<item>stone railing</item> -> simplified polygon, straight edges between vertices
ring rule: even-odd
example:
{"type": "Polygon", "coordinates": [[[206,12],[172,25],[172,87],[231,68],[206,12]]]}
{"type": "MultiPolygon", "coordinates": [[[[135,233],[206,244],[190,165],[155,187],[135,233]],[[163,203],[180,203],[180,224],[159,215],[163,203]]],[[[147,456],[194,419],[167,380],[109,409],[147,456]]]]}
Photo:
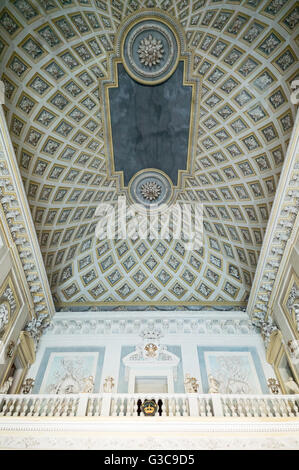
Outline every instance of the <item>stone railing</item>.
{"type": "Polygon", "coordinates": [[[190,417],[209,418],[213,417],[242,418],[285,418],[299,417],[299,395],[243,395],[201,394],[111,394],[103,393],[101,394],[34,395],[0,395],[0,420],[5,417],[120,417],[144,417],[141,406],[145,399],[154,399],[158,406],[155,416],[163,418],[174,417],[190,417]]]}

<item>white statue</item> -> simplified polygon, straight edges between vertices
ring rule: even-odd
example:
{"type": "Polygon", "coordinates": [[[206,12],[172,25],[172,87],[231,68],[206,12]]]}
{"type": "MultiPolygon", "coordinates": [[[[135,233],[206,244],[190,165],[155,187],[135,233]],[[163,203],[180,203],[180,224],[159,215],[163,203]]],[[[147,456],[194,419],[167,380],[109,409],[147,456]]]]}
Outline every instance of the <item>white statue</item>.
{"type": "Polygon", "coordinates": [[[185,373],[185,378],[184,382],[185,390],[186,393],[197,393],[198,391],[199,386],[197,382],[196,378],[192,377],[191,376],[188,372],[186,375],[185,373]]]}
{"type": "Polygon", "coordinates": [[[207,393],[219,393],[219,389],[220,385],[218,381],[217,381],[210,373],[208,377],[209,381],[209,392],[207,393]]]}
{"type": "Polygon", "coordinates": [[[287,393],[290,393],[299,394],[299,388],[297,384],[292,377],[289,377],[287,381],[284,382],[286,389],[287,393]]]}
{"type": "Polygon", "coordinates": [[[5,383],[4,381],[4,383],[0,388],[0,393],[3,394],[7,394],[11,386],[13,381],[13,377],[9,377],[5,383]]]}
{"type": "Polygon", "coordinates": [[[298,362],[299,360],[299,341],[297,340],[289,340],[287,344],[290,354],[290,355],[293,360],[293,362],[298,362]]]}
{"type": "Polygon", "coordinates": [[[84,385],[84,389],[83,387],[82,393],[93,393],[94,387],[94,377],[92,376],[90,376],[83,379],[84,385]]]}
{"type": "Polygon", "coordinates": [[[21,393],[24,394],[29,394],[31,391],[34,385],[35,380],[31,378],[27,378],[23,384],[22,385],[21,393]]]}
{"type": "Polygon", "coordinates": [[[105,378],[105,383],[103,385],[103,391],[106,393],[111,393],[113,390],[115,385],[114,382],[114,378],[110,376],[109,376],[105,378]]]}

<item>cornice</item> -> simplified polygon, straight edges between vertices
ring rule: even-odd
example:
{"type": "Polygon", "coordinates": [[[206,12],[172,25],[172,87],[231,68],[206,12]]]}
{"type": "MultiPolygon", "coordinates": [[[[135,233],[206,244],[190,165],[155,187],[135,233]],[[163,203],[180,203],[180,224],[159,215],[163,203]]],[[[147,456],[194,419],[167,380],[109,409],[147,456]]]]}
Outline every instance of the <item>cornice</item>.
{"type": "Polygon", "coordinates": [[[287,258],[289,246],[292,244],[297,232],[299,225],[299,191],[298,187],[299,171],[299,112],[297,116],[288,148],[269,220],[257,268],[248,303],[247,311],[251,317],[262,314],[266,318],[270,315],[276,290],[284,264],[284,260],[287,258]]]}
{"type": "Polygon", "coordinates": [[[48,334],[55,335],[95,335],[108,334],[117,335],[121,334],[130,335],[137,335],[145,328],[159,328],[163,334],[180,334],[213,335],[253,335],[258,334],[256,329],[252,324],[246,313],[236,312],[232,314],[218,312],[218,313],[207,312],[206,314],[202,312],[193,312],[181,314],[178,312],[148,312],[146,317],[138,312],[125,312],[125,317],[123,314],[114,312],[96,312],[94,313],[86,312],[83,319],[81,313],[66,313],[60,312],[55,315],[48,330],[48,334]]]}
{"type": "Polygon", "coordinates": [[[4,113],[0,104],[0,143],[2,150],[0,147],[0,204],[3,217],[3,221],[9,246],[12,251],[17,262],[17,266],[23,270],[22,278],[25,284],[26,292],[32,316],[37,316],[41,313],[50,317],[54,316],[55,310],[45,269],[34,226],[25,192],[18,166],[6,123],[4,113]]]}

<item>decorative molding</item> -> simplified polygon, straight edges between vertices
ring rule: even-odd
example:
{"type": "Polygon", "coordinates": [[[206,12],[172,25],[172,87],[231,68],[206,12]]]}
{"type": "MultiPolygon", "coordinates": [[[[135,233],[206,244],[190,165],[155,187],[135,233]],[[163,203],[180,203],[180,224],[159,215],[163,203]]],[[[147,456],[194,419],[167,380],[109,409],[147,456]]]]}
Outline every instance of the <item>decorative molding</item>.
{"type": "Polygon", "coordinates": [[[283,303],[282,308],[286,311],[287,315],[288,322],[289,322],[294,332],[296,338],[299,338],[299,278],[294,272],[291,277],[289,287],[283,303]]]}
{"type": "Polygon", "coordinates": [[[6,230],[6,235],[9,241],[9,247],[12,247],[14,253],[18,258],[18,263],[23,269],[23,278],[31,308],[31,315],[39,315],[41,312],[51,318],[55,311],[46,273],[43,262],[33,222],[31,216],[21,177],[6,123],[2,107],[0,105],[0,216],[2,211],[3,216],[2,221],[6,230]]]}
{"type": "Polygon", "coordinates": [[[80,313],[64,313],[60,312],[55,315],[48,329],[49,334],[60,335],[65,334],[76,335],[112,334],[139,335],[147,329],[152,332],[156,329],[163,334],[184,334],[209,335],[233,334],[242,335],[254,335],[259,333],[246,314],[237,312],[233,315],[224,314],[220,312],[214,315],[210,312],[207,314],[194,312],[191,315],[181,314],[177,311],[175,314],[162,312],[147,312],[150,317],[149,319],[135,312],[126,312],[125,318],[121,315],[114,312],[105,313],[97,312],[93,314],[86,312],[83,319],[80,313]]]}
{"type": "Polygon", "coordinates": [[[299,222],[299,192],[298,188],[299,170],[299,112],[297,116],[293,130],[279,183],[274,201],[261,252],[259,259],[257,268],[248,303],[247,311],[251,317],[267,318],[272,312],[273,301],[280,278],[284,268],[284,264],[288,254],[288,249],[291,245],[297,233],[299,222]]]}
{"type": "Polygon", "coordinates": [[[299,439],[296,435],[292,436],[265,436],[249,437],[246,435],[243,437],[202,437],[198,438],[186,437],[182,435],[175,438],[167,437],[168,438],[151,436],[144,437],[124,438],[121,436],[107,438],[103,436],[99,437],[86,437],[68,436],[56,438],[51,435],[43,436],[33,433],[33,435],[28,435],[0,436],[0,447],[3,449],[43,450],[50,449],[65,450],[69,449],[76,450],[143,450],[177,450],[178,448],[182,450],[293,450],[299,448],[299,439]]]}
{"type": "Polygon", "coordinates": [[[298,423],[293,420],[273,420],[266,422],[262,420],[248,422],[244,420],[240,422],[229,420],[212,422],[208,418],[204,421],[186,419],[182,418],[178,419],[172,418],[170,420],[152,417],[133,419],[110,419],[98,421],[92,418],[81,420],[62,418],[47,420],[33,418],[19,419],[3,418],[0,423],[0,448],[5,449],[97,449],[110,450],[127,449],[158,450],[181,449],[185,450],[246,449],[299,449],[298,423]],[[58,438],[54,433],[60,433],[58,438]],[[199,437],[194,434],[202,433],[199,437]]]}
{"type": "Polygon", "coordinates": [[[144,419],[141,417],[136,418],[122,417],[113,420],[109,417],[100,421],[86,417],[79,419],[68,419],[67,417],[46,419],[39,418],[38,422],[33,418],[28,417],[11,420],[9,416],[0,419],[0,432],[5,431],[17,431],[21,432],[25,431],[29,432],[36,431],[66,432],[70,431],[77,432],[93,432],[97,431],[110,432],[116,431],[123,432],[131,430],[141,432],[146,431],[153,432],[158,431],[175,432],[175,429],[182,433],[187,432],[219,432],[227,434],[233,432],[256,433],[260,434],[269,432],[282,433],[299,432],[299,424],[297,418],[287,418],[283,419],[275,418],[265,420],[262,418],[255,418],[255,421],[250,421],[245,419],[239,418],[237,422],[228,418],[224,421],[218,420],[214,417],[204,421],[194,420],[190,418],[179,417],[178,419],[167,418],[152,420],[144,419]]]}

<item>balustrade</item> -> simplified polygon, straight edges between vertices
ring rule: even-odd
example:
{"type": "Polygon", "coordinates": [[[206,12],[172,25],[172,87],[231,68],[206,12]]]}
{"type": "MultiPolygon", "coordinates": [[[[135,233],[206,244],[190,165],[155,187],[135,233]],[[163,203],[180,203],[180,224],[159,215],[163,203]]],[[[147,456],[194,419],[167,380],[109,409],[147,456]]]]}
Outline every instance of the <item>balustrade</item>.
{"type": "Polygon", "coordinates": [[[195,417],[203,418],[208,417],[249,418],[247,417],[262,418],[270,417],[274,418],[299,417],[299,395],[233,395],[211,394],[112,394],[102,393],[97,394],[37,395],[0,395],[0,418],[5,417],[74,417],[78,416],[95,417],[116,417],[120,418],[137,417],[144,417],[142,406],[145,400],[154,400],[156,407],[155,417],[163,418],[174,417],[178,418],[195,417]]]}

